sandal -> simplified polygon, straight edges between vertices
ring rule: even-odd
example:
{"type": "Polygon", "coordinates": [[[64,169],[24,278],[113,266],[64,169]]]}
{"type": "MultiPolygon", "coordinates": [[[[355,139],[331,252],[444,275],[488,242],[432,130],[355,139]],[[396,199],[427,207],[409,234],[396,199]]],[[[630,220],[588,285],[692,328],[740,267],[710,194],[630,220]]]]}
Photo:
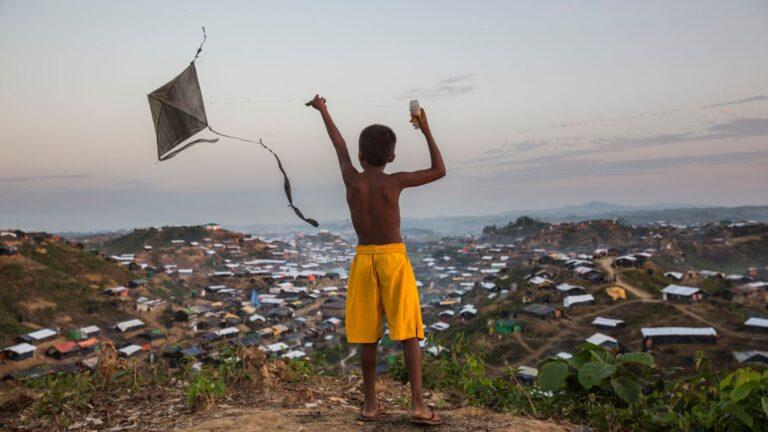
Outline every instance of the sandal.
{"type": "Polygon", "coordinates": [[[368,416],[363,414],[364,402],[361,406],[359,414],[357,416],[357,420],[365,422],[371,422],[377,420],[385,414],[385,410],[379,401],[376,414],[372,416],[368,416]]]}
{"type": "Polygon", "coordinates": [[[442,419],[436,418],[438,416],[434,410],[431,410],[432,414],[431,417],[427,419],[411,416],[410,421],[413,424],[427,426],[435,426],[443,424],[442,419]]]}

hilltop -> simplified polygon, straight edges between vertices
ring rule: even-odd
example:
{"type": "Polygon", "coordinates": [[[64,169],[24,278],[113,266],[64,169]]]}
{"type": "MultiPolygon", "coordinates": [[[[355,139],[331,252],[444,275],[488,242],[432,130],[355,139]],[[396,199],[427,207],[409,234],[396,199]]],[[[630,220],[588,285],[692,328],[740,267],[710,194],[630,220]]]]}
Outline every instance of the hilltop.
{"type": "Polygon", "coordinates": [[[624,248],[642,246],[643,241],[642,237],[649,231],[645,228],[630,226],[615,220],[591,220],[580,222],[566,222],[555,224],[540,221],[527,216],[522,216],[515,221],[499,227],[495,225],[483,227],[481,240],[496,242],[515,242],[530,248],[544,248],[564,250],[580,250],[589,253],[596,248],[608,246],[617,248],[624,248]]]}
{"type": "Polygon", "coordinates": [[[733,224],[726,222],[687,229],[676,239],[672,239],[661,255],[656,260],[661,266],[671,268],[680,268],[685,270],[700,269],[706,269],[727,272],[737,272],[752,267],[759,267],[768,262],[768,224],[733,224]]]}
{"type": "Polygon", "coordinates": [[[107,239],[97,236],[88,243],[101,248],[106,255],[125,253],[137,253],[143,250],[145,246],[158,247],[169,246],[173,240],[182,240],[187,243],[194,242],[201,242],[205,237],[217,242],[236,239],[243,236],[241,234],[221,229],[215,224],[199,226],[172,226],[141,228],[135,229],[130,233],[107,239]]]}
{"type": "Polygon", "coordinates": [[[4,236],[0,243],[16,253],[0,256],[0,340],[7,341],[21,333],[47,326],[63,326],[112,323],[116,319],[124,315],[110,302],[102,297],[102,290],[107,287],[125,284],[130,280],[136,278],[136,274],[74,244],[59,237],[43,233],[29,234],[18,232],[17,237],[4,236]]]}
{"type": "MultiPolygon", "coordinates": [[[[421,218],[405,217],[401,220],[403,230],[422,229],[430,230],[442,235],[457,235],[481,233],[484,227],[493,225],[502,226],[515,219],[525,216],[547,223],[578,222],[590,220],[602,220],[619,219],[628,224],[650,224],[662,221],[671,224],[685,225],[715,223],[725,220],[740,220],[762,222],[768,222],[768,205],[749,205],[732,207],[714,206],[694,206],[674,203],[643,206],[631,206],[593,201],[581,205],[567,206],[547,209],[531,210],[515,210],[494,214],[454,216],[426,217],[421,218]]],[[[307,227],[297,223],[240,225],[232,227],[239,231],[248,232],[274,232],[278,233],[307,232],[307,227]]],[[[336,231],[352,231],[351,223],[347,220],[330,220],[322,222],[324,228],[336,231]]]]}

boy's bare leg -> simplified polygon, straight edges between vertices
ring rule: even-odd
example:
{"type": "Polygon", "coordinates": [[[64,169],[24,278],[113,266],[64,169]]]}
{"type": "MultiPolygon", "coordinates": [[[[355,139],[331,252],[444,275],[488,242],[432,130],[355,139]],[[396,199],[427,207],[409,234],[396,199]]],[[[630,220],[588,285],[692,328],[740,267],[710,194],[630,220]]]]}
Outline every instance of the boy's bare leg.
{"type": "MultiPolygon", "coordinates": [[[[411,406],[411,415],[418,418],[424,419],[428,419],[432,418],[433,413],[427,406],[423,398],[422,375],[422,356],[418,338],[402,340],[405,360],[408,371],[412,399],[411,406]]],[[[434,419],[438,419],[436,413],[434,419]]]]}
{"type": "Polygon", "coordinates": [[[364,404],[362,412],[364,416],[371,417],[376,415],[379,407],[376,395],[376,362],[377,346],[378,342],[361,344],[361,359],[364,387],[364,404]]]}

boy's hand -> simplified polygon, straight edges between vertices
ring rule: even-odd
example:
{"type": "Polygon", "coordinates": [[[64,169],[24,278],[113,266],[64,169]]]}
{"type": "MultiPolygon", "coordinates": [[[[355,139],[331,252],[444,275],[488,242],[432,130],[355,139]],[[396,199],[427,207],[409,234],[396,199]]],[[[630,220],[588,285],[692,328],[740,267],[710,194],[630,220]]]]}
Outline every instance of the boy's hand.
{"type": "Polygon", "coordinates": [[[414,125],[414,127],[422,130],[422,132],[429,132],[429,126],[425,110],[421,107],[419,115],[411,115],[411,121],[414,125]]]}
{"type": "Polygon", "coordinates": [[[326,109],[326,99],[316,94],[313,99],[306,103],[305,104],[306,106],[310,106],[320,111],[326,109]]]}

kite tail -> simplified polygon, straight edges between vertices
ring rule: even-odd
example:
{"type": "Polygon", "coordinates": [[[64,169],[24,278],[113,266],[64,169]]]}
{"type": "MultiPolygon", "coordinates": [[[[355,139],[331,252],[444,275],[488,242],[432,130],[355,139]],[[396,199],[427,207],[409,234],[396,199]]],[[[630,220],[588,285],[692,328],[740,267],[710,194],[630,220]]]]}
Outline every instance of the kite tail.
{"type": "Polygon", "coordinates": [[[305,217],[298,207],[295,206],[293,202],[291,187],[289,179],[285,170],[277,154],[272,149],[265,145],[261,139],[256,141],[228,135],[215,131],[209,125],[208,129],[213,133],[219,136],[237,140],[261,145],[265,149],[273,155],[277,163],[279,169],[283,175],[284,179],[284,188],[287,199],[289,203],[289,207],[291,207],[299,218],[308,223],[314,227],[318,227],[319,223],[314,219],[305,217]]]}

